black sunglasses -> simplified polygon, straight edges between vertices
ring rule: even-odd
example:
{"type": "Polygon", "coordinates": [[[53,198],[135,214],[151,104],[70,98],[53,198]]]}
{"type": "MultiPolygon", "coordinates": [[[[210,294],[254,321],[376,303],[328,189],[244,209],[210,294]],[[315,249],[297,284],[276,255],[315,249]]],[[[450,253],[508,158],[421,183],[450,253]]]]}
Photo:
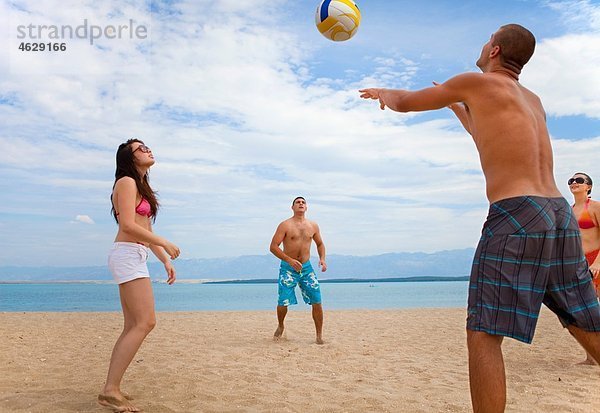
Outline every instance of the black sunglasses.
{"type": "Polygon", "coordinates": [[[578,177],[574,178],[570,178],[568,181],[568,185],[572,185],[573,183],[582,184],[587,183],[585,179],[581,177],[578,177]]]}
{"type": "Polygon", "coordinates": [[[138,150],[139,150],[144,153],[148,153],[151,152],[151,149],[147,146],[143,144],[142,144],[136,148],[132,153],[134,153],[138,150]]]}

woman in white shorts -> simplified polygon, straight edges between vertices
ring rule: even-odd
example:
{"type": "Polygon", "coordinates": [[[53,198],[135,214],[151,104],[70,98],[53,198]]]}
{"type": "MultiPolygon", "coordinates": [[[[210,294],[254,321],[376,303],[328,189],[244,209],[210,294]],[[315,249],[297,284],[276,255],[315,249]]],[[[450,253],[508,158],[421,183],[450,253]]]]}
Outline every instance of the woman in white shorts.
{"type": "Polygon", "coordinates": [[[145,338],[156,325],[153,293],[146,262],[150,251],[163,263],[168,277],[167,284],[175,283],[176,274],[170,260],[178,257],[180,253],[179,248],[169,241],[153,233],[152,228],[159,206],[155,193],[149,185],[148,176],[149,169],[155,162],[152,152],[141,140],[131,139],[119,146],[116,156],[116,170],[112,196],[112,212],[119,226],[118,232],[109,255],[109,268],[119,287],[121,303],[124,316],[124,328],[113,349],[106,382],[102,391],[98,396],[99,403],[116,411],[141,411],[129,401],[130,397],[119,389],[122,377],[145,338]]]}

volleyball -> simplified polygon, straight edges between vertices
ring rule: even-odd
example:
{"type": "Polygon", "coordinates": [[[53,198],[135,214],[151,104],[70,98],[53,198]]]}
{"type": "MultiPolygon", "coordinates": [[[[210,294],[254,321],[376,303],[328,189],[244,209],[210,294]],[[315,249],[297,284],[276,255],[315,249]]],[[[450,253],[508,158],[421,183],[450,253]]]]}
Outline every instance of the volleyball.
{"type": "Polygon", "coordinates": [[[344,41],[349,39],[354,36],[360,24],[361,18],[360,12],[356,4],[351,0],[323,0],[316,9],[315,18],[316,25],[320,33],[327,38],[334,41],[344,41]]]}

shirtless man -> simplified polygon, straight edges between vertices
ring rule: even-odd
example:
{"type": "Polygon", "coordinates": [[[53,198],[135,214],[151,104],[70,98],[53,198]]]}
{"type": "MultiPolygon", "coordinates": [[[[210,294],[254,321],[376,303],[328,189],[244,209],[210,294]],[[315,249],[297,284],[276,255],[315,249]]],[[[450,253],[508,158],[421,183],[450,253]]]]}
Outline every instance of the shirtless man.
{"type": "Polygon", "coordinates": [[[323,314],[319,282],[309,260],[311,243],[314,239],[319,256],[319,266],[322,272],[326,271],[327,267],[325,260],[325,248],[317,223],[304,218],[307,208],[306,200],[302,197],[296,197],[293,201],[292,206],[293,216],[279,224],[270,244],[270,250],[281,262],[278,284],[278,291],[279,295],[277,310],[278,326],[273,336],[277,340],[282,336],[284,329],[284,321],[289,305],[296,305],[295,285],[299,284],[302,294],[303,300],[312,307],[312,315],[316,330],[316,344],[323,344],[322,334],[323,314]],[[279,248],[283,242],[283,251],[279,248]]]}
{"type": "Polygon", "coordinates": [[[366,89],[360,91],[362,98],[379,100],[380,107],[400,112],[433,110],[448,107],[453,111],[476,144],[486,182],[486,191],[490,209],[474,259],[469,291],[467,326],[467,342],[469,354],[469,372],[472,404],[475,412],[503,412],[506,404],[506,380],[501,346],[504,335],[527,343],[531,342],[542,302],[558,315],[561,322],[596,360],[600,362],[600,312],[581,245],[577,224],[567,202],[561,195],[554,181],[552,151],[543,108],[539,98],[518,82],[521,69],[529,60],[535,48],[535,37],[526,29],[514,23],[500,27],[483,47],[477,65],[483,73],[463,73],[439,85],[414,92],[404,90],[366,89]]]}

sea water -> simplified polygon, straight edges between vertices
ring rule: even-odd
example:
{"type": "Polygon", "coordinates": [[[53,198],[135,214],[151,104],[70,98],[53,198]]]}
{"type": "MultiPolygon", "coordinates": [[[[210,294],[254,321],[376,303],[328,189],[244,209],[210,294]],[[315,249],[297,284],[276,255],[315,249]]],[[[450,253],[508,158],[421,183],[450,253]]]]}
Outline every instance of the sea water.
{"type": "MultiPolygon", "coordinates": [[[[399,308],[450,307],[465,307],[467,300],[467,281],[433,281],[427,282],[321,283],[321,293],[323,297],[323,306],[328,309],[376,309],[399,308]]],[[[178,283],[171,285],[154,282],[153,287],[157,311],[226,311],[273,310],[277,304],[277,284],[212,284],[178,283]]],[[[49,283],[47,284],[0,284],[0,311],[120,311],[119,290],[116,284],[63,283],[49,283]]],[[[309,309],[304,305],[300,292],[296,289],[299,304],[291,309],[309,309]]]]}
{"type": "MultiPolygon", "coordinates": [[[[324,309],[376,309],[444,307],[466,307],[468,283],[464,281],[434,281],[426,282],[320,283],[324,309]]],[[[118,285],[112,284],[69,283],[49,283],[45,284],[0,284],[0,312],[85,312],[89,311],[98,312],[120,311],[118,285]]],[[[220,284],[176,283],[170,286],[162,283],[154,283],[153,287],[157,311],[224,311],[273,310],[277,304],[277,284],[220,284]]],[[[296,289],[299,305],[290,308],[302,310],[310,309],[303,302],[300,292],[296,289]]]]}

